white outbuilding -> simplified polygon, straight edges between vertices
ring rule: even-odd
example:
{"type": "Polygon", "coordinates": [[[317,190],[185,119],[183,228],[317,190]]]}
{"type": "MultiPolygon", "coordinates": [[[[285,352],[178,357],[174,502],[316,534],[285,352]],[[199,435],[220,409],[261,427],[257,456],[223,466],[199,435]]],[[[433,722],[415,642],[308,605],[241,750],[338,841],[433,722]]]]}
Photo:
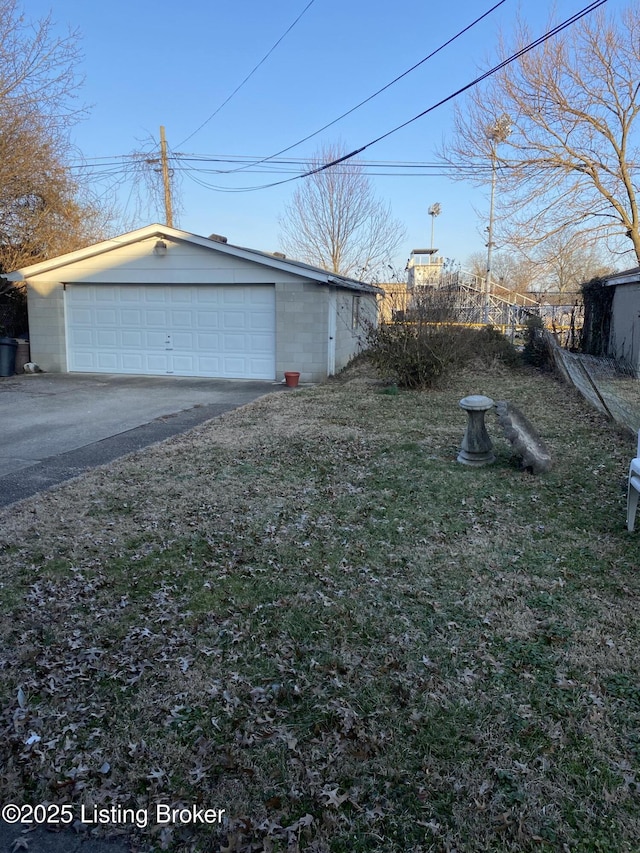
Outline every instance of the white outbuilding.
{"type": "Polygon", "coordinates": [[[280,380],[285,371],[299,371],[301,382],[318,382],[340,370],[363,346],[365,325],[377,322],[376,287],[273,254],[233,245],[217,235],[202,237],[157,223],[67,254],[17,270],[6,277],[27,283],[31,359],[45,371],[192,376],[243,379],[280,380]]]}

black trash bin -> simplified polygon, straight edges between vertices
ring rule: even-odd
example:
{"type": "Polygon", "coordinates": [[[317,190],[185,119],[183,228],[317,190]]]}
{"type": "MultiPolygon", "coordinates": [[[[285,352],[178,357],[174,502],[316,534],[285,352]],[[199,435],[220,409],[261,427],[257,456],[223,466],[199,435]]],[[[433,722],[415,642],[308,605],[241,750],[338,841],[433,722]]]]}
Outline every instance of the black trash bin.
{"type": "Polygon", "coordinates": [[[15,366],[16,352],[18,344],[14,338],[6,337],[0,337],[0,377],[6,377],[15,375],[15,366]]]}

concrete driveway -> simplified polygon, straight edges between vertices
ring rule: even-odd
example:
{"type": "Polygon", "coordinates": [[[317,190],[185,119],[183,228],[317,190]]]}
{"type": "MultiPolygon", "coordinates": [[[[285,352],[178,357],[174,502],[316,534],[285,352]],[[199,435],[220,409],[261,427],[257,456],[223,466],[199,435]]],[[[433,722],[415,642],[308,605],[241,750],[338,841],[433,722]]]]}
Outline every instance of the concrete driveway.
{"type": "Polygon", "coordinates": [[[0,506],[7,505],[79,474],[83,471],[180,432],[283,387],[281,383],[239,380],[235,381],[184,377],[156,377],[95,374],[35,374],[0,379],[0,506]]]}

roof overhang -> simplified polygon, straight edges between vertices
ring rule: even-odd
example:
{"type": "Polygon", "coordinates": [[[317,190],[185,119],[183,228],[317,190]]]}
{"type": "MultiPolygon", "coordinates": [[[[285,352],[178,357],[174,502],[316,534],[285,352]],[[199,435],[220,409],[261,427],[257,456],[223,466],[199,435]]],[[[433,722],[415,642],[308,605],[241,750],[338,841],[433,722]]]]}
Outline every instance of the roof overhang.
{"type": "Polygon", "coordinates": [[[623,284],[640,283],[640,267],[636,267],[629,270],[607,276],[604,279],[605,286],[615,286],[623,284]]]}
{"type": "Polygon", "coordinates": [[[140,242],[155,238],[187,243],[230,256],[256,263],[273,269],[307,278],[318,283],[371,294],[383,292],[379,288],[363,282],[336,275],[325,270],[300,262],[287,259],[281,256],[233,245],[215,238],[207,238],[174,228],[156,223],[124,234],[114,238],[7,273],[6,278],[12,281],[24,281],[66,266],[140,242]]]}

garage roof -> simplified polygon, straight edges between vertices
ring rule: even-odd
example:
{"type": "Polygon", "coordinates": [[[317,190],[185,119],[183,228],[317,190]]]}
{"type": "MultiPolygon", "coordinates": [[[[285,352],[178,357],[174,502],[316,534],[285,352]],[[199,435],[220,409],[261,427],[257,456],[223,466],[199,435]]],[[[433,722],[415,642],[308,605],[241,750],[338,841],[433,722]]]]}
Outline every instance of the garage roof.
{"type": "Polygon", "coordinates": [[[320,284],[327,284],[365,293],[384,293],[381,289],[369,284],[332,273],[326,270],[278,255],[238,246],[223,242],[221,238],[211,237],[207,238],[157,223],[124,234],[111,239],[22,268],[6,275],[7,280],[21,281],[69,264],[112,251],[121,247],[152,238],[163,238],[190,243],[220,253],[250,261],[279,270],[304,276],[320,284]]]}
{"type": "Polygon", "coordinates": [[[606,286],[632,283],[637,284],[640,280],[640,267],[634,267],[634,268],[620,272],[605,276],[603,282],[606,286]]]}

